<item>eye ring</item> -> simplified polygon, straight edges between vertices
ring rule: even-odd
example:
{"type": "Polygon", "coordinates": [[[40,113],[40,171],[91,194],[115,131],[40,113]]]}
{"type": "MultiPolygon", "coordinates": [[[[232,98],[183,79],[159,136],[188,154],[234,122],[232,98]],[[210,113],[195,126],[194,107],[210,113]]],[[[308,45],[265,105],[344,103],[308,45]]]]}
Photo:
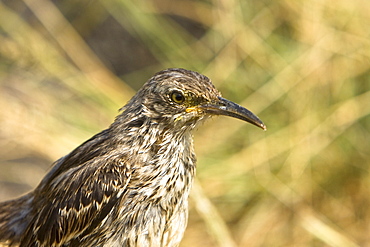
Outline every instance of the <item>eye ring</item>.
{"type": "Polygon", "coordinates": [[[178,104],[181,104],[185,101],[185,97],[182,92],[177,91],[173,91],[170,95],[170,99],[174,102],[178,104]]]}

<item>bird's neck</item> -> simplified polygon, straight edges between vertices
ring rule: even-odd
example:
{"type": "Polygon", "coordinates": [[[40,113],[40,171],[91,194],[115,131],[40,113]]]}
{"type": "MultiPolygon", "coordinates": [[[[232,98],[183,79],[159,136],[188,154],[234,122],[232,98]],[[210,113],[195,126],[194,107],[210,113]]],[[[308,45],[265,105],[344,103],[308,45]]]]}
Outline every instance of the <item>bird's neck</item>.
{"type": "Polygon", "coordinates": [[[150,117],[145,114],[145,107],[133,110],[126,109],[116,120],[110,127],[111,131],[110,132],[121,146],[124,148],[123,152],[130,155],[130,157],[139,157],[138,163],[143,164],[150,165],[154,162],[160,162],[156,165],[166,166],[167,167],[171,165],[167,163],[175,164],[179,162],[180,160],[186,163],[194,163],[186,161],[187,157],[194,157],[192,130],[195,124],[191,124],[182,126],[176,126],[175,121],[172,123],[167,119],[157,119],[150,117]],[[166,164],[161,164],[160,160],[166,161],[166,164]]]}
{"type": "Polygon", "coordinates": [[[196,160],[193,148],[193,142],[190,128],[175,129],[168,127],[168,124],[163,123],[146,118],[141,119],[133,119],[131,123],[127,123],[125,128],[127,132],[123,135],[126,137],[123,147],[129,147],[127,151],[130,158],[133,172],[131,182],[132,186],[137,182],[137,186],[143,195],[153,199],[161,198],[163,203],[171,204],[173,199],[179,200],[187,200],[195,172],[196,160]],[[163,200],[163,198],[168,198],[168,200],[163,200]]]}
{"type": "Polygon", "coordinates": [[[191,129],[174,129],[160,122],[154,122],[146,119],[142,125],[138,128],[130,128],[125,134],[126,138],[127,136],[131,137],[126,139],[125,147],[129,147],[129,151],[130,157],[136,157],[139,159],[136,163],[163,169],[162,170],[174,168],[178,166],[195,166],[195,159],[191,129]]]}

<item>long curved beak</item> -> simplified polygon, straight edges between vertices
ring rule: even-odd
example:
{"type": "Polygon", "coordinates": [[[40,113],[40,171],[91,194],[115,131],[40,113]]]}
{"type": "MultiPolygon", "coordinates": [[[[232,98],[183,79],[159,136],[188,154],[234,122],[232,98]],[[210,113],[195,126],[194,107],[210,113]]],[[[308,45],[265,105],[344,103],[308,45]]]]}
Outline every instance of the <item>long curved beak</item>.
{"type": "Polygon", "coordinates": [[[218,101],[214,102],[215,103],[210,103],[199,106],[200,109],[206,113],[208,113],[214,115],[222,115],[237,118],[250,123],[265,130],[266,130],[266,127],[264,123],[254,114],[250,111],[243,107],[233,102],[228,100],[221,97],[218,97],[218,101]]]}

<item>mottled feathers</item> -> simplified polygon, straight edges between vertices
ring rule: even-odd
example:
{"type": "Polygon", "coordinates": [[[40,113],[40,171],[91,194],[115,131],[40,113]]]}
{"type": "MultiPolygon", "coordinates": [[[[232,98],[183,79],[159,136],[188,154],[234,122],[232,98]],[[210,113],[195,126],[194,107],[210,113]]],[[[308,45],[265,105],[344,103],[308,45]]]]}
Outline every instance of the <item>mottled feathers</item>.
{"type": "Polygon", "coordinates": [[[168,69],[155,74],[121,110],[120,114],[109,128],[94,136],[67,155],[56,161],[50,171],[35,190],[20,198],[12,201],[0,203],[0,245],[29,247],[34,246],[146,246],[178,246],[186,228],[188,209],[188,198],[195,171],[196,158],[194,153],[191,132],[199,121],[211,115],[227,115],[248,121],[256,125],[265,127],[259,119],[245,109],[222,98],[209,79],[198,73],[182,69],[168,69]]]}

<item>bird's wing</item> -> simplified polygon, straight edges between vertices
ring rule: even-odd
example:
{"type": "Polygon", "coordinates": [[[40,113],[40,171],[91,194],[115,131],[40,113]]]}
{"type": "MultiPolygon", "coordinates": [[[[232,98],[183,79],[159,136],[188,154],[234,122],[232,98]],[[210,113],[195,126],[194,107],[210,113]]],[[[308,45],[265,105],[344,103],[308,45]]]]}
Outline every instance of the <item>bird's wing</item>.
{"type": "Polygon", "coordinates": [[[124,191],[130,179],[130,175],[127,165],[118,160],[102,165],[101,162],[107,162],[107,159],[89,161],[93,164],[85,164],[71,168],[55,177],[39,190],[35,196],[35,215],[27,229],[21,241],[21,246],[58,246],[78,244],[85,237],[93,233],[99,225],[104,223],[108,215],[116,204],[124,191]]]}

